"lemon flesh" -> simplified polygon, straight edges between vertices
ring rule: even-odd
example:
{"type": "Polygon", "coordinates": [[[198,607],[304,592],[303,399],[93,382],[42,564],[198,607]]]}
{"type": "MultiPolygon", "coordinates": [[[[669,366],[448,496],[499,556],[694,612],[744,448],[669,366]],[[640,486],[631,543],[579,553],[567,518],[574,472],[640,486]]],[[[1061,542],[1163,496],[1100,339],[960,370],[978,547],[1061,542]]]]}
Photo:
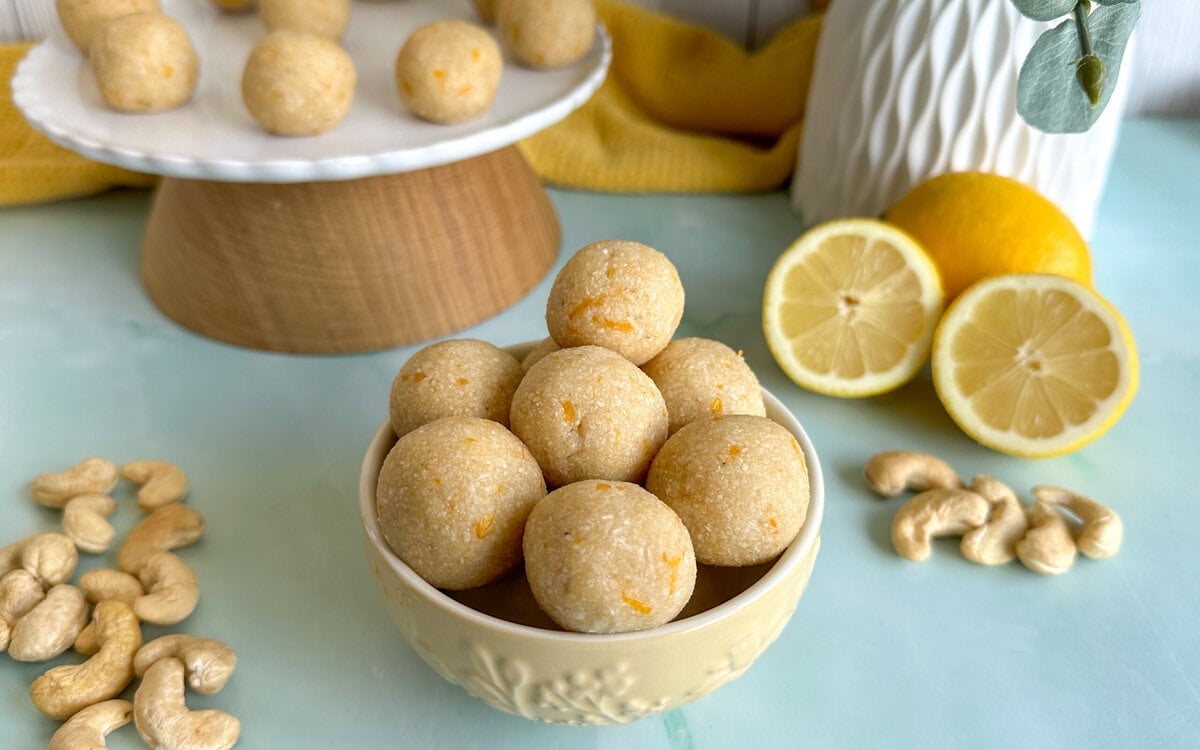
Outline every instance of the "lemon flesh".
{"type": "Polygon", "coordinates": [[[852,219],[825,223],[805,233],[780,256],[769,276],[764,291],[763,316],[764,333],[771,352],[781,368],[798,385],[823,394],[846,397],[873,395],[891,390],[910,380],[925,362],[943,298],[936,268],[916,243],[902,231],[876,220],[852,219]]]}
{"type": "Polygon", "coordinates": [[[1030,457],[1054,456],[1073,451],[1100,436],[1118,420],[1136,392],[1138,373],[1136,348],[1128,328],[1115,309],[1089,289],[1072,280],[1049,274],[1013,274],[988,278],[969,288],[950,306],[935,334],[932,359],[935,390],[951,417],[969,435],[984,445],[1006,453],[1030,457]]]}

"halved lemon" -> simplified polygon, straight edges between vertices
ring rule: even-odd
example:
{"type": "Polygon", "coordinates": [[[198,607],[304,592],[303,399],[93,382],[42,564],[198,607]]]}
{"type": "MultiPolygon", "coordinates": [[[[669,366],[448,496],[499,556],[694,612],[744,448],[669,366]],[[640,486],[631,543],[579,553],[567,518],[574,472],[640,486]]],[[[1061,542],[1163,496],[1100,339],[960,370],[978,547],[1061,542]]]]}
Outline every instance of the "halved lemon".
{"type": "Polygon", "coordinates": [[[871,219],[846,219],[821,224],[802,235],[778,258],[765,284],[763,308],[763,325],[767,344],[779,366],[796,384],[819,393],[842,397],[858,397],[880,394],[896,388],[910,380],[927,360],[933,331],[942,309],[943,296],[937,269],[915,240],[898,228],[871,219]]]}
{"type": "Polygon", "coordinates": [[[954,421],[973,439],[1000,452],[1027,457],[1045,457],[1071,452],[1100,436],[1117,421],[1132,399],[1138,384],[1138,358],[1132,335],[1118,312],[1104,299],[1078,282],[1051,274],[1012,274],[987,278],[970,287],[952,303],[935,332],[932,361],[934,384],[939,398],[954,421]]]}

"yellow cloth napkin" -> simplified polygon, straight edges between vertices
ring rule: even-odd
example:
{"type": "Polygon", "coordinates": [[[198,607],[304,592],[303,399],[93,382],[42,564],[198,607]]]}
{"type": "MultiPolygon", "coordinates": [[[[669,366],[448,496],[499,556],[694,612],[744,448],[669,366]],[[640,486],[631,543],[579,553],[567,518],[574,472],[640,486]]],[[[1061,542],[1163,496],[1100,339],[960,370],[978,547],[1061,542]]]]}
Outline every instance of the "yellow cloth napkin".
{"type": "Polygon", "coordinates": [[[520,143],[521,150],[537,173],[548,181],[565,187],[614,191],[731,192],[768,190],[780,186],[794,170],[804,108],[820,26],[820,15],[803,18],[782,29],[759,51],[751,54],[717,34],[619,0],[597,0],[597,9],[613,40],[613,62],[607,80],[591,100],[560,123],[520,143]]]}
{"type": "MultiPolygon", "coordinates": [[[[802,19],[781,30],[761,51],[750,54],[718,34],[618,0],[598,0],[597,9],[613,39],[614,59],[607,81],[591,100],[565,120],[520,144],[523,154],[544,180],[566,187],[612,191],[737,192],[768,190],[780,186],[793,171],[820,21],[819,15],[802,19]]],[[[157,178],[94,162],[58,146],[30,128],[11,100],[10,80],[29,45],[0,45],[0,206],[88,195],[116,186],[150,187],[157,178]]]]}
{"type": "Polygon", "coordinates": [[[10,83],[18,63],[31,46],[22,44],[0,44],[0,205],[22,204],[89,195],[117,186],[146,187],[154,185],[154,177],[94,162],[58,146],[31,128],[12,102],[10,83]]]}

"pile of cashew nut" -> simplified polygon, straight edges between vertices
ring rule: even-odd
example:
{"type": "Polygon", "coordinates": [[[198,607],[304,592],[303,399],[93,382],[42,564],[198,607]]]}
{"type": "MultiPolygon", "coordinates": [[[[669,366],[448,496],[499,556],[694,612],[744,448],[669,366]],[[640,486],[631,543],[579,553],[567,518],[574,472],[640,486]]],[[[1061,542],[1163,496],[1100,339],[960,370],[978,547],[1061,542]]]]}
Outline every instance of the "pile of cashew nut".
{"type": "Polygon", "coordinates": [[[219,710],[189,710],[184,699],[186,687],[206,696],[220,691],[236,668],[236,652],[220,641],[179,633],[143,643],[141,622],[173,626],[188,617],[199,603],[199,582],[189,566],[173,550],[195,544],[206,530],[203,515],[181,502],[188,493],[188,478],[177,465],[157,460],[132,461],[120,467],[102,458],[89,458],[64,472],[38,475],[31,484],[32,498],[46,507],[62,510],[62,533],[39,533],[0,548],[0,650],[19,662],[47,661],[74,647],[87,661],[51,668],[35,680],[30,690],[32,702],[44,715],[64,722],[48,743],[51,749],[105,749],[107,734],[132,721],[147,746],[161,750],[221,750],[234,746],[240,734],[240,723],[234,716],[219,710]],[[118,507],[111,494],[122,477],[138,486],[137,503],[145,514],[124,539],[117,554],[117,568],[96,568],[80,575],[78,587],[70,583],[81,554],[106,554],[116,534],[109,520],[118,507]],[[131,702],[117,698],[137,677],[142,679],[131,702]]]}
{"type": "Polygon", "coordinates": [[[1024,506],[1014,491],[996,478],[979,474],[966,486],[948,464],[935,456],[913,451],[886,451],[871,457],[863,471],[868,485],[882,497],[894,498],[906,491],[917,493],[897,510],[892,526],[892,543],[897,553],[908,560],[923,561],[931,555],[933,537],[961,536],[960,551],[967,560],[983,565],[1001,565],[1018,558],[1029,570],[1045,575],[1060,575],[1072,567],[1078,552],[1095,559],[1110,557],[1118,553],[1123,537],[1122,521],[1113,510],[1088,497],[1060,487],[1042,486],[1033,487],[1034,504],[1024,506]]]}

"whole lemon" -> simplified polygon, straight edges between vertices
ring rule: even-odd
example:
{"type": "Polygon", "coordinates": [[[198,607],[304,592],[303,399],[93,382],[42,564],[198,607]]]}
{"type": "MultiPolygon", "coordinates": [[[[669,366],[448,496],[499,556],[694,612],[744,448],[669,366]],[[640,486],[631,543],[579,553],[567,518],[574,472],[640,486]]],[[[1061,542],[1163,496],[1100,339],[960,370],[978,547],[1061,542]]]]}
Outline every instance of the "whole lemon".
{"type": "Polygon", "coordinates": [[[953,172],[934,177],[916,186],[889,209],[885,218],[917,239],[939,269],[947,302],[983,277],[1009,273],[1054,273],[1091,287],[1091,262],[1087,245],[1069,218],[1053,203],[1025,184],[1002,176],[977,172],[953,172]]]}

